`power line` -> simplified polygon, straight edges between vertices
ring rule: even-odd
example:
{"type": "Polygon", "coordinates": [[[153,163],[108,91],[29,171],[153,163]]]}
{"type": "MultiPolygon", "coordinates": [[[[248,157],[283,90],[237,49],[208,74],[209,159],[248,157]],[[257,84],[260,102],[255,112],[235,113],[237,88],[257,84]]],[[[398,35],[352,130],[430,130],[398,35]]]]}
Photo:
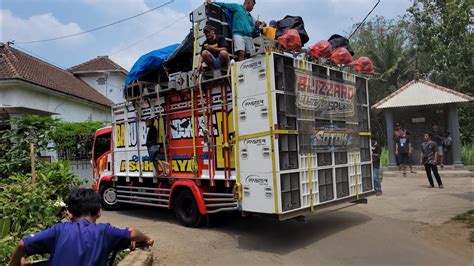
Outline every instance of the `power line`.
{"type": "Polygon", "coordinates": [[[378,0],[377,2],[365,17],[362,21],[356,28],[348,38],[349,39],[353,36],[358,29],[363,25],[365,21],[368,17],[378,5],[379,4],[381,0],[378,0]]]}
{"type": "Polygon", "coordinates": [[[62,69],[66,69],[65,67],[57,63],[53,62],[50,60],[46,59],[43,57],[24,48],[19,46],[13,42],[9,42],[9,44],[15,46],[15,48],[16,48],[23,51],[44,61],[52,65],[62,69]]]}
{"type": "Polygon", "coordinates": [[[155,32],[136,42],[132,43],[132,44],[114,52],[108,55],[111,56],[120,53],[131,48],[148,39],[153,37],[159,33],[167,29],[178,22],[179,21],[189,16],[186,15],[182,17],[181,17],[169,24],[165,26],[161,29],[155,32]]]}
{"type": "Polygon", "coordinates": [[[161,8],[174,2],[174,0],[170,0],[170,1],[143,12],[127,18],[116,21],[112,23],[108,24],[88,30],[77,33],[61,36],[47,39],[30,41],[17,42],[17,43],[22,44],[26,44],[44,42],[53,41],[71,37],[80,35],[94,31],[118,24],[123,22],[137,17],[161,8]]]}

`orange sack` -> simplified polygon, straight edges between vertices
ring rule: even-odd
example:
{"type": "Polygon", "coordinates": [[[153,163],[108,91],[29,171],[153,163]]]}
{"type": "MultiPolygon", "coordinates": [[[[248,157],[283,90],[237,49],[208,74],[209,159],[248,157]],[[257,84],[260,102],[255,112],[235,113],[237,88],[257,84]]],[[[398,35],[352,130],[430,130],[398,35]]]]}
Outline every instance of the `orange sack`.
{"type": "Polygon", "coordinates": [[[300,50],[302,46],[300,35],[296,29],[287,29],[277,40],[285,49],[292,50],[300,50]]]}
{"type": "Polygon", "coordinates": [[[322,40],[311,46],[309,52],[312,57],[317,58],[330,58],[331,56],[332,51],[332,47],[330,43],[328,41],[322,40]]]}
{"type": "Polygon", "coordinates": [[[337,48],[332,52],[331,58],[330,56],[331,61],[332,61],[337,64],[349,64],[352,60],[352,56],[349,51],[345,48],[341,47],[337,48]]]}
{"type": "Polygon", "coordinates": [[[363,73],[369,74],[374,73],[374,69],[373,64],[369,58],[367,57],[361,57],[356,60],[350,63],[350,65],[354,67],[358,72],[363,73]]]}

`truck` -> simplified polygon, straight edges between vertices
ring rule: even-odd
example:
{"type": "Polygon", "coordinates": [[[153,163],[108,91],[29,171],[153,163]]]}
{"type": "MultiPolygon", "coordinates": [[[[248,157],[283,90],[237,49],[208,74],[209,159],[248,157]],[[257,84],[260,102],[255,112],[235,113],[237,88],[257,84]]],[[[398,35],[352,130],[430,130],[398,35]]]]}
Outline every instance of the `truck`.
{"type": "MultiPolygon", "coordinates": [[[[99,191],[104,209],[117,210],[123,203],[173,209],[179,222],[186,227],[198,227],[207,215],[223,212],[239,212],[244,215],[248,214],[267,215],[283,220],[304,216],[332,206],[366,202],[366,198],[375,194],[372,167],[367,77],[333,64],[309,58],[307,54],[283,51],[263,39],[255,40],[260,48],[246,60],[231,63],[227,69],[210,71],[205,75],[196,75],[193,69],[202,37],[199,32],[199,26],[211,22],[224,27],[226,23],[211,17],[216,8],[205,5],[191,14],[194,32],[160,66],[140,79],[133,80],[125,90],[125,102],[112,106],[112,125],[96,130],[92,153],[93,188],[99,191]],[[152,117],[159,133],[160,159],[169,163],[169,175],[156,175],[145,144],[148,130],[145,121],[152,117]]],[[[226,17],[217,15],[222,21],[226,17]]]]}

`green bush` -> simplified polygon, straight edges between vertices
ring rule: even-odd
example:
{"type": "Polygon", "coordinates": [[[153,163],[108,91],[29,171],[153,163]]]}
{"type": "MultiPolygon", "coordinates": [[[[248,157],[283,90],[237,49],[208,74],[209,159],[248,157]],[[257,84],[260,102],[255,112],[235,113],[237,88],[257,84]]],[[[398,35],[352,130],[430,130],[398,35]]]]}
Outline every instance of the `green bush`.
{"type": "Polygon", "coordinates": [[[380,160],[381,166],[386,167],[389,165],[388,150],[386,148],[382,148],[381,158],[380,160]]]}
{"type": "Polygon", "coordinates": [[[45,229],[60,221],[62,217],[61,210],[62,207],[60,203],[70,192],[72,188],[80,185],[82,181],[78,176],[73,173],[69,162],[60,162],[53,163],[46,163],[42,168],[38,170],[35,184],[31,184],[31,174],[16,174],[4,179],[0,179],[0,215],[4,220],[7,219],[11,222],[8,234],[0,240],[0,265],[7,263],[18,241],[25,236],[45,229]]]}
{"type": "Polygon", "coordinates": [[[30,144],[34,144],[36,153],[36,164],[38,168],[41,167],[42,162],[40,159],[40,151],[47,150],[51,135],[58,121],[49,117],[32,115],[33,116],[25,116],[21,118],[12,120],[13,126],[12,130],[7,130],[1,131],[0,138],[0,179],[5,178],[15,173],[28,173],[31,171],[30,144]]]}
{"type": "Polygon", "coordinates": [[[51,139],[53,140],[60,159],[65,159],[69,160],[78,159],[90,159],[91,157],[94,133],[99,128],[105,123],[101,122],[92,122],[89,121],[85,122],[61,122],[56,124],[54,130],[51,135],[51,139]]]}
{"type": "Polygon", "coordinates": [[[461,158],[464,165],[474,165],[474,144],[469,144],[467,145],[462,145],[461,150],[461,158]]]}

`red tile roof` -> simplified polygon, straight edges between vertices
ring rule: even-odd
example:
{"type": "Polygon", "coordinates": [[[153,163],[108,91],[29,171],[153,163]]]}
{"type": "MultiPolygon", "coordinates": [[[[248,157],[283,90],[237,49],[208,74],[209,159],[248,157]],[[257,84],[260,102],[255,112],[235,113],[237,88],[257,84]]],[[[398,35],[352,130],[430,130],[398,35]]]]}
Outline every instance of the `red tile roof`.
{"type": "Polygon", "coordinates": [[[102,105],[107,106],[111,106],[112,102],[93,88],[70,72],[45,62],[37,58],[16,49],[6,44],[0,43],[0,80],[18,79],[39,85],[52,90],[102,105]]]}
{"type": "Polygon", "coordinates": [[[113,61],[107,56],[98,56],[97,58],[93,59],[67,69],[73,73],[84,72],[108,71],[118,71],[122,72],[126,75],[128,72],[123,68],[119,65],[113,61]]]}

